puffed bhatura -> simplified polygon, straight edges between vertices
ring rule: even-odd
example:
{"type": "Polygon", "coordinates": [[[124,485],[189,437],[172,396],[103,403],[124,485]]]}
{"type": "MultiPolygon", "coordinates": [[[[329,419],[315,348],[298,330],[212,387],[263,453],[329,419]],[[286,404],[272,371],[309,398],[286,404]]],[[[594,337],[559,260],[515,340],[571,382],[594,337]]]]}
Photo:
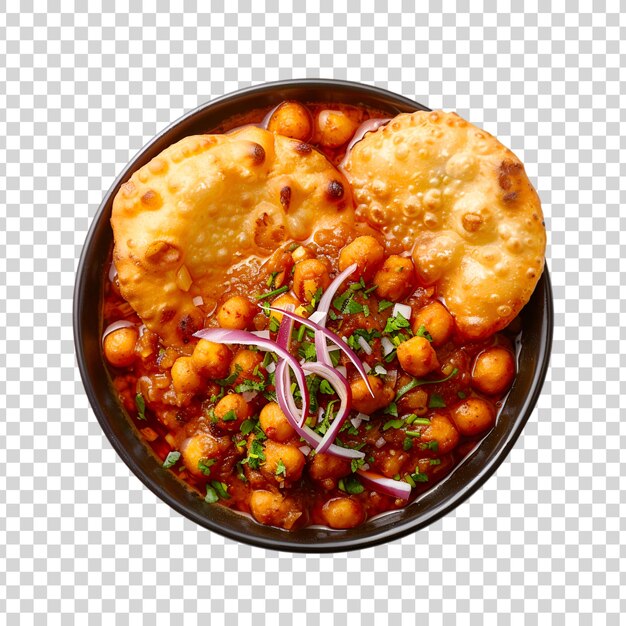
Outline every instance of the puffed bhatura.
{"type": "Polygon", "coordinates": [[[253,126],[247,126],[231,134],[190,136],[169,147],[138,171],[123,185],[114,202],[111,222],[115,238],[114,259],[122,294],[148,327],[157,331],[166,346],[186,343],[194,332],[202,327],[203,315],[193,302],[194,297],[219,292],[226,270],[253,255],[268,256],[286,241],[304,240],[316,230],[333,227],[338,219],[349,224],[353,219],[351,194],[343,176],[324,156],[309,145],[253,126]]]}
{"type": "Polygon", "coordinates": [[[469,338],[485,337],[507,326],[528,301],[542,273],[546,240],[540,201],[518,158],[495,138],[453,113],[419,111],[399,115],[388,124],[365,136],[351,151],[343,168],[351,184],[357,206],[357,216],[412,251],[416,271],[423,285],[436,285],[437,292],[455,319],[459,331],[469,338]]]}

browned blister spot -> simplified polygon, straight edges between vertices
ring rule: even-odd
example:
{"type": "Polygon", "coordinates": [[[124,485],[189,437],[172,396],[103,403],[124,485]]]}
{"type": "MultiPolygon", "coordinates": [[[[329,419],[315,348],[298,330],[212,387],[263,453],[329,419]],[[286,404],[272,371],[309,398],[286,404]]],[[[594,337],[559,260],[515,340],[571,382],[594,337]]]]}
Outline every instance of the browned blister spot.
{"type": "Polygon", "coordinates": [[[272,250],[278,247],[285,238],[285,227],[281,224],[275,224],[271,216],[267,213],[263,213],[262,217],[257,219],[255,225],[254,240],[257,246],[268,250],[272,250]]]}
{"type": "Polygon", "coordinates": [[[498,181],[501,188],[506,191],[510,189],[512,185],[512,181],[511,178],[520,174],[520,171],[523,167],[521,163],[504,159],[499,167],[498,181]]]}
{"type": "Polygon", "coordinates": [[[504,195],[503,199],[505,203],[512,203],[517,199],[518,193],[514,191],[515,192],[510,192],[504,195]]]}
{"type": "Polygon", "coordinates": [[[263,147],[259,144],[255,142],[252,142],[251,153],[252,160],[253,164],[258,165],[262,164],[265,159],[265,151],[263,147]]]}
{"type": "Polygon", "coordinates": [[[291,188],[288,186],[284,186],[280,191],[280,203],[287,212],[289,209],[291,198],[291,188]]]}
{"type": "Polygon", "coordinates": [[[478,230],[482,224],[482,218],[480,215],[473,213],[466,213],[462,219],[463,226],[466,231],[470,232],[474,232],[478,230]]]}
{"type": "Polygon", "coordinates": [[[330,199],[334,200],[338,200],[342,198],[344,194],[344,189],[343,185],[340,181],[336,180],[331,180],[327,188],[327,194],[330,199]]]}
{"type": "Polygon", "coordinates": [[[197,322],[191,315],[187,315],[180,320],[178,327],[180,334],[182,340],[185,344],[189,342],[194,333],[198,330],[197,322]]]}
{"type": "Polygon", "coordinates": [[[297,153],[301,155],[305,155],[310,154],[312,150],[312,146],[306,143],[303,142],[301,143],[296,144],[294,148],[297,153]]]}
{"type": "Polygon", "coordinates": [[[148,246],[145,253],[145,257],[148,262],[155,264],[170,264],[178,262],[181,257],[181,252],[176,246],[164,241],[156,241],[148,246]]]}
{"type": "Polygon", "coordinates": [[[129,180],[129,181],[125,183],[121,186],[120,191],[122,195],[128,197],[132,195],[135,191],[135,185],[132,180],[129,180]]]}
{"type": "Polygon", "coordinates": [[[160,195],[153,190],[149,190],[145,192],[141,198],[141,203],[145,206],[149,208],[156,209],[160,208],[162,204],[162,199],[160,195]]]}
{"type": "Polygon", "coordinates": [[[176,313],[176,311],[172,309],[165,309],[161,312],[160,319],[160,323],[162,324],[166,324],[171,321],[174,317],[176,313]]]}

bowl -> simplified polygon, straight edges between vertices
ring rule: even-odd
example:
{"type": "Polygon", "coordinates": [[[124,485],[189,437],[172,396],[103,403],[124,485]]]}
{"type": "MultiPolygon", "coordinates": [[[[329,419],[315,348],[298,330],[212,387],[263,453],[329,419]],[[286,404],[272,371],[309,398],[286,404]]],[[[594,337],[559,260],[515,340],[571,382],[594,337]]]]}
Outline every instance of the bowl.
{"type": "Polygon", "coordinates": [[[419,103],[376,87],[341,81],[316,79],[276,82],[243,89],[209,102],[186,114],[159,134],[137,153],[120,174],[104,197],[89,230],[78,267],[74,299],[74,331],[77,359],[85,389],[95,414],[105,434],[121,458],[141,481],[160,498],[181,514],[209,530],[234,540],[264,548],[297,552],[334,552],[364,548],[390,541],[420,530],[443,516],[464,501],[484,483],[504,460],[520,435],[538,399],[548,366],[552,338],[553,316],[551,285],[546,267],[529,303],[522,312],[523,332],[518,346],[520,370],[495,426],[474,450],[450,475],[405,508],[373,518],[355,529],[340,531],[316,527],[290,532],[256,523],[252,518],[221,506],[208,504],[168,470],[161,468],[161,462],[143,442],[131,421],[117,400],[101,349],[103,284],[103,275],[113,240],[110,219],[113,200],[120,186],[137,170],[168,146],[188,135],[207,132],[232,115],[260,107],[276,105],[283,100],[338,102],[364,105],[388,111],[391,115],[427,108],[419,103]]]}

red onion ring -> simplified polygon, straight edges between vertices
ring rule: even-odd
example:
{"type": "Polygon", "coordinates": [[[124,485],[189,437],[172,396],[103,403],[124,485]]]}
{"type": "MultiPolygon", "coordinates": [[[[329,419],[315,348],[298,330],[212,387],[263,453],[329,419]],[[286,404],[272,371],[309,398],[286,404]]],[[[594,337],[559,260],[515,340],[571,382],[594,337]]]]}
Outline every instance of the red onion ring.
{"type": "Polygon", "coordinates": [[[369,471],[360,469],[356,472],[361,478],[375,490],[388,495],[405,500],[409,499],[411,492],[411,486],[407,483],[403,481],[397,481],[369,471]]]}
{"type": "Polygon", "coordinates": [[[101,341],[103,342],[106,337],[113,332],[121,328],[131,327],[135,328],[137,325],[127,320],[118,320],[118,321],[111,323],[103,332],[101,341]]]}

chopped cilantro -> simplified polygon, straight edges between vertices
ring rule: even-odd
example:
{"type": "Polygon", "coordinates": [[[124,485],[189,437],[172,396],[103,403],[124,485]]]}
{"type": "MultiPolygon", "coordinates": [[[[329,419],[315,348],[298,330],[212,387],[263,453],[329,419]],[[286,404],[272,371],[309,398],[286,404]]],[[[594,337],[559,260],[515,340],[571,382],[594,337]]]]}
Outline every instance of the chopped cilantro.
{"type": "Polygon", "coordinates": [[[356,351],[363,350],[358,340],[359,337],[361,337],[370,345],[374,338],[380,338],[381,336],[380,332],[375,329],[369,330],[365,329],[357,328],[348,339],[348,343],[349,347],[356,351]]]}
{"type": "Polygon", "coordinates": [[[281,473],[283,477],[286,477],[286,468],[282,459],[280,457],[276,466],[275,475],[280,477],[281,473]]]}
{"type": "Polygon", "coordinates": [[[227,412],[221,417],[221,420],[225,422],[235,421],[237,420],[237,416],[236,411],[232,409],[227,412]]]}
{"type": "Polygon", "coordinates": [[[253,420],[249,419],[246,419],[240,426],[240,432],[245,436],[251,433],[254,429],[256,424],[253,420]]]}
{"type": "Polygon", "coordinates": [[[277,359],[276,355],[275,354],[269,351],[265,353],[265,355],[262,364],[261,364],[264,369],[266,369],[275,358],[277,359]]]}
{"type": "Polygon", "coordinates": [[[377,289],[378,287],[377,285],[373,285],[373,286],[369,288],[364,291],[364,295],[368,295],[377,289]]]}
{"type": "Polygon", "coordinates": [[[416,486],[415,482],[410,475],[406,475],[404,478],[405,482],[406,482],[413,488],[417,487],[416,486]]]}
{"type": "Polygon", "coordinates": [[[434,341],[432,337],[429,333],[424,325],[421,325],[418,330],[415,334],[426,339],[430,342],[434,341]]]}
{"type": "Polygon", "coordinates": [[[454,377],[458,373],[458,369],[454,368],[450,374],[443,379],[435,380],[413,379],[408,383],[399,389],[396,395],[395,401],[397,402],[399,399],[409,391],[416,387],[428,384],[433,384],[445,382],[454,377]]]}
{"type": "Polygon", "coordinates": [[[428,408],[445,408],[446,406],[445,402],[442,396],[438,394],[432,394],[429,399],[428,408]]]}
{"type": "Polygon", "coordinates": [[[429,475],[418,472],[415,473],[411,475],[411,477],[416,483],[419,482],[427,482],[428,480],[428,476],[429,475]]]}
{"type": "Polygon", "coordinates": [[[365,460],[361,458],[359,459],[352,459],[351,462],[351,469],[352,473],[356,472],[359,469],[365,464],[365,460]]]}
{"type": "Polygon", "coordinates": [[[228,377],[221,379],[216,379],[214,382],[223,387],[232,385],[238,377],[242,370],[242,368],[239,364],[235,364],[235,369],[228,377]]]}
{"type": "Polygon", "coordinates": [[[266,285],[268,289],[272,289],[274,287],[276,276],[280,273],[277,271],[270,273],[266,282],[266,285]]]}
{"type": "Polygon", "coordinates": [[[330,426],[331,421],[333,416],[333,409],[334,405],[339,401],[335,400],[329,402],[325,411],[323,420],[320,425],[316,429],[318,433],[324,435],[327,431],[330,426]]]}
{"type": "Polygon", "coordinates": [[[387,320],[385,328],[383,332],[387,334],[395,333],[403,329],[410,328],[410,324],[408,320],[399,312],[394,316],[390,316],[387,320]]]}
{"type": "Polygon", "coordinates": [[[334,368],[339,364],[340,358],[341,356],[340,351],[336,350],[329,352],[331,361],[334,368]]]}
{"type": "Polygon", "coordinates": [[[430,465],[440,465],[441,463],[441,459],[437,459],[439,458],[435,459],[430,459],[429,461],[430,465]]]}
{"type": "Polygon", "coordinates": [[[369,305],[365,304],[363,306],[363,313],[365,317],[369,317],[370,313],[369,305]]]}
{"type": "Polygon", "coordinates": [[[324,394],[328,395],[335,394],[335,390],[334,389],[326,379],[322,379],[319,387],[319,391],[324,394]]]}
{"type": "Polygon", "coordinates": [[[404,424],[404,421],[401,419],[394,419],[386,422],[383,426],[383,431],[387,431],[391,428],[397,429],[401,428],[404,424]]]}
{"type": "Polygon", "coordinates": [[[179,451],[170,451],[165,459],[163,463],[163,467],[167,469],[173,467],[180,458],[181,454],[179,451]]]}
{"type": "Polygon", "coordinates": [[[238,393],[253,391],[261,392],[265,390],[266,384],[265,380],[257,381],[250,379],[246,379],[241,383],[235,386],[235,391],[238,393]]]}
{"type": "Polygon", "coordinates": [[[136,407],[138,412],[137,415],[137,419],[142,420],[146,420],[145,409],[145,401],[143,396],[141,393],[137,393],[135,400],[136,407]]]}
{"type": "Polygon", "coordinates": [[[230,499],[230,495],[228,493],[228,484],[215,480],[211,481],[211,485],[214,489],[218,496],[222,499],[230,499]]]}
{"type": "Polygon", "coordinates": [[[415,414],[410,414],[406,416],[405,417],[405,422],[407,425],[411,425],[417,419],[417,415],[415,414]]]}
{"type": "Polygon", "coordinates": [[[384,357],[384,361],[387,363],[390,363],[395,358],[396,354],[396,348],[389,353],[389,354],[384,357]]]}
{"type": "Polygon", "coordinates": [[[245,483],[249,482],[248,481],[246,477],[243,468],[242,463],[241,461],[236,464],[237,475],[236,473],[238,479],[245,483]]]}
{"type": "Polygon", "coordinates": [[[200,458],[197,466],[199,471],[206,476],[210,475],[211,471],[211,467],[215,464],[216,460],[207,458],[200,458]]]}
{"type": "Polygon", "coordinates": [[[298,349],[298,354],[307,361],[314,361],[317,359],[317,355],[314,343],[310,342],[302,342],[298,349]]]}
{"type": "Polygon", "coordinates": [[[301,247],[301,244],[295,242],[291,244],[290,245],[287,249],[289,252],[293,252],[294,251],[298,248],[301,247]]]}
{"type": "Polygon", "coordinates": [[[398,417],[398,411],[397,406],[395,402],[391,402],[383,411],[383,414],[390,415],[394,417],[398,417]]]}
{"type": "Polygon", "coordinates": [[[356,314],[364,312],[364,306],[357,302],[352,299],[350,299],[342,311],[343,313],[352,314],[356,314]]]}
{"type": "Polygon", "coordinates": [[[311,305],[314,309],[317,306],[321,299],[323,292],[322,286],[321,288],[320,286],[316,291],[311,300],[311,305]]]}
{"type": "Polygon", "coordinates": [[[270,319],[269,324],[269,330],[274,333],[278,332],[280,324],[276,317],[272,316],[270,319]]]}
{"type": "Polygon", "coordinates": [[[214,488],[207,484],[206,487],[206,491],[205,502],[209,503],[213,503],[217,502],[219,498],[214,488]]]}
{"type": "Polygon", "coordinates": [[[430,425],[430,419],[426,418],[416,418],[413,423],[417,424],[418,425],[430,425]]]}
{"type": "Polygon", "coordinates": [[[382,312],[388,308],[394,306],[394,303],[383,299],[383,300],[379,301],[378,306],[378,313],[382,312]]]}
{"type": "Polygon", "coordinates": [[[241,463],[247,463],[251,469],[258,469],[261,463],[261,462],[265,462],[264,448],[258,436],[252,441],[248,455],[241,463]]]}
{"type": "Polygon", "coordinates": [[[417,431],[406,431],[405,435],[406,434],[409,437],[421,437],[421,432],[417,431]]]}
{"type": "Polygon", "coordinates": [[[350,494],[358,494],[364,492],[364,487],[356,477],[352,475],[351,475],[339,480],[338,486],[340,490],[350,494]]]}
{"type": "Polygon", "coordinates": [[[420,449],[425,450],[430,450],[436,452],[437,452],[439,447],[439,443],[437,440],[433,440],[426,443],[424,443],[420,444],[420,449]]]}
{"type": "Polygon", "coordinates": [[[412,449],[413,445],[413,439],[409,437],[405,437],[404,441],[403,442],[403,450],[408,451],[412,449]]]}
{"type": "Polygon", "coordinates": [[[256,295],[255,298],[258,300],[262,300],[270,298],[279,295],[288,291],[289,289],[288,285],[284,285],[277,289],[261,294],[256,295]]]}

